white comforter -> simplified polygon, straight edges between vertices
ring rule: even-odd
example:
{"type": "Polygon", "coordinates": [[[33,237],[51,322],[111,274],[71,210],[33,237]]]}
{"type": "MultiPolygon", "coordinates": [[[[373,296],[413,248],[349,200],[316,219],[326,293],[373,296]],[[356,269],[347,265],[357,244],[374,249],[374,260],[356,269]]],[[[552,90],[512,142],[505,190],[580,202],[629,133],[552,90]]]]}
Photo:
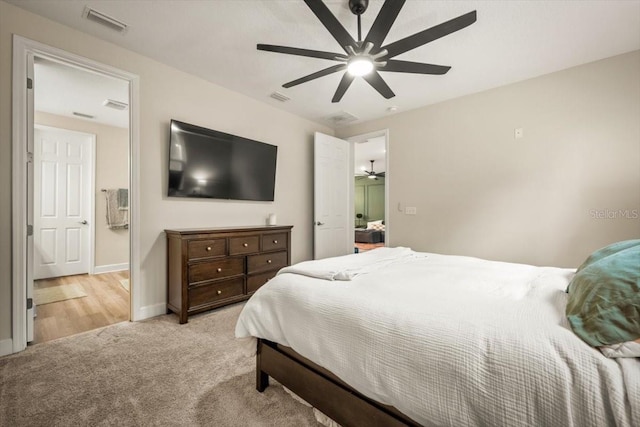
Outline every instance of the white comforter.
{"type": "Polygon", "coordinates": [[[267,283],[246,304],[236,326],[236,337],[260,337],[285,345],[327,369],[370,398],[393,406],[422,425],[479,426],[640,426],[640,359],[609,359],[574,336],[565,319],[566,287],[575,270],[486,261],[475,258],[408,252],[406,248],[394,249],[384,248],[366,253],[324,260],[321,268],[290,268],[267,283]],[[338,281],[318,279],[318,271],[338,272],[349,270],[351,280],[338,281]],[[348,268],[352,260],[358,267],[348,268]]]}

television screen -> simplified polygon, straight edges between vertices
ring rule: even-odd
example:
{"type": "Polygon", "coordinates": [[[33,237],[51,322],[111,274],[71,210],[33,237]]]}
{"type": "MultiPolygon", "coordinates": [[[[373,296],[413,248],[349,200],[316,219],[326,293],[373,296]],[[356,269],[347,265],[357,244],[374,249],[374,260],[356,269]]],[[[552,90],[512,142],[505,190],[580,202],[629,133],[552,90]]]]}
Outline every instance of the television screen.
{"type": "Polygon", "coordinates": [[[274,201],[277,150],[277,146],[272,145],[212,130],[174,120],[172,120],[170,130],[169,167],[168,180],[168,196],[263,201],[274,201]]]}

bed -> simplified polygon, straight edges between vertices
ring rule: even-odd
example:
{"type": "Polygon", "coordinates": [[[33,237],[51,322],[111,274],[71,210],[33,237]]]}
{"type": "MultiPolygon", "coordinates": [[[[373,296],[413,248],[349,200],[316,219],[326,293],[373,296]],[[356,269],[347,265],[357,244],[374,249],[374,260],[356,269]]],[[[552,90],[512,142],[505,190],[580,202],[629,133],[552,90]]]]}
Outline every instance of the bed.
{"type": "Polygon", "coordinates": [[[257,337],[256,388],[262,392],[272,377],[343,426],[442,425],[469,426],[483,425],[502,426],[640,426],[640,358],[609,359],[575,336],[565,318],[566,288],[576,270],[489,261],[474,258],[414,252],[407,248],[381,248],[365,253],[302,263],[283,269],[247,302],[238,320],[235,336],[242,338],[257,337]]]}

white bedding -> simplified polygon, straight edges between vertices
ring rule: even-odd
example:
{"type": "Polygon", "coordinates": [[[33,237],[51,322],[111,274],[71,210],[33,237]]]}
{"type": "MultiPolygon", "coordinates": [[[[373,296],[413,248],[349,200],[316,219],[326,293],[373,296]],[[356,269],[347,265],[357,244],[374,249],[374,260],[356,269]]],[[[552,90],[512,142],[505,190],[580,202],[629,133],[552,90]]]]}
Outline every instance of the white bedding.
{"type": "Polygon", "coordinates": [[[382,247],[376,250],[366,252],[356,257],[338,257],[312,261],[307,261],[283,268],[277,274],[292,273],[328,280],[351,280],[358,275],[372,272],[385,267],[391,263],[396,263],[418,257],[425,256],[403,247],[391,248],[382,247]]]}
{"type": "MultiPolygon", "coordinates": [[[[285,345],[332,372],[368,397],[393,406],[422,425],[479,426],[640,426],[640,359],[608,359],[574,335],[565,319],[566,288],[575,270],[495,262],[466,257],[414,253],[387,260],[383,268],[364,270],[347,281],[325,280],[294,273],[282,273],[260,288],[243,309],[236,327],[236,337],[260,337],[285,345]]],[[[338,271],[352,260],[363,263],[359,254],[332,259],[338,271]]],[[[323,260],[325,269],[332,261],[323,260]]]]}

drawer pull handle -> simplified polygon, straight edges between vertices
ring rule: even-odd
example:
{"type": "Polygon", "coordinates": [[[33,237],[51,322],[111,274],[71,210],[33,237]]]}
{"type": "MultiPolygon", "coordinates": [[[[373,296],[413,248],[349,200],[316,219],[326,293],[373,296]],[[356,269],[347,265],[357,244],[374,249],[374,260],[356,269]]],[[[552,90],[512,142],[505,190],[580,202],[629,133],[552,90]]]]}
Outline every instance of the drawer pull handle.
{"type": "Polygon", "coordinates": [[[275,244],[278,244],[278,240],[273,240],[274,245],[275,244]]]}
{"type": "Polygon", "coordinates": [[[267,261],[268,264],[271,264],[272,262],[271,258],[270,260],[269,258],[267,261]]]}
{"type": "Polygon", "coordinates": [[[222,272],[222,268],[217,268],[217,272],[220,272],[218,273],[222,272]]]}
{"type": "Polygon", "coordinates": [[[211,251],[212,249],[212,247],[211,246],[207,246],[206,249],[207,251],[211,251]]]}
{"type": "Polygon", "coordinates": [[[248,243],[243,243],[243,247],[248,247],[248,243]]]}
{"type": "Polygon", "coordinates": [[[221,295],[222,293],[221,289],[220,291],[219,289],[217,292],[217,295],[221,295]]]}

